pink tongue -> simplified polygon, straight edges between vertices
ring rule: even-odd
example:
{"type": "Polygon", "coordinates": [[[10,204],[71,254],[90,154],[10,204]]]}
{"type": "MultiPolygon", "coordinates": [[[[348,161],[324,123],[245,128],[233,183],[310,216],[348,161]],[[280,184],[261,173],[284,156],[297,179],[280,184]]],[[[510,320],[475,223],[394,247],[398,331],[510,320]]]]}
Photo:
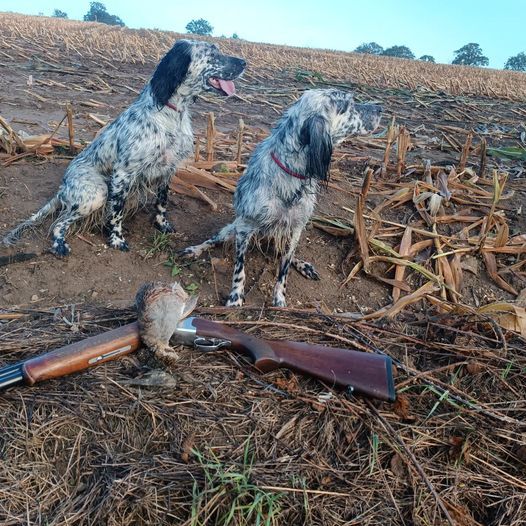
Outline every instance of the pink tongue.
{"type": "Polygon", "coordinates": [[[234,83],[230,80],[217,79],[221,88],[226,94],[230,96],[234,94],[235,92],[235,87],[234,83]]]}

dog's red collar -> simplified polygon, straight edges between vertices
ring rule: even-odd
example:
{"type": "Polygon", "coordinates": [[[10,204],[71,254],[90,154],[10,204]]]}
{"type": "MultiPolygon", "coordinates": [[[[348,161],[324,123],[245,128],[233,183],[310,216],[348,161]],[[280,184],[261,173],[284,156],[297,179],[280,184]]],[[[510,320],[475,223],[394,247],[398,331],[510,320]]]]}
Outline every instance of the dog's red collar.
{"type": "Polygon", "coordinates": [[[286,167],[278,158],[273,152],[270,153],[272,159],[277,165],[280,168],[286,173],[291,176],[297,178],[301,180],[305,180],[307,178],[303,175],[295,172],[286,167]]]}
{"type": "Polygon", "coordinates": [[[172,109],[173,110],[178,112],[180,110],[177,108],[178,107],[174,105],[169,102],[168,102],[164,105],[172,109]]]}

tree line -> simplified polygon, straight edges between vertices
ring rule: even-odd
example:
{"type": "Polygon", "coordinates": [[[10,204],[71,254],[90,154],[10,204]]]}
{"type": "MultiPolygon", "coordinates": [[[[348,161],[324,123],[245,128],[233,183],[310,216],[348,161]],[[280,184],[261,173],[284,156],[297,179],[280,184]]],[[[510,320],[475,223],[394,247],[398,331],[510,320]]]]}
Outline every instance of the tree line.
{"type": "MultiPolygon", "coordinates": [[[[480,45],[476,43],[469,43],[454,51],[455,55],[451,64],[461,65],[478,66],[487,66],[490,60],[484,55],[480,45]]],[[[416,58],[412,51],[406,46],[402,46],[398,45],[385,49],[374,41],[369,43],[364,43],[357,47],[354,51],[358,53],[370,54],[382,56],[388,56],[406,59],[414,59],[416,58]]],[[[503,69],[521,71],[526,71],[526,53],[522,52],[514,56],[509,58],[503,69]]],[[[435,63],[434,57],[430,55],[422,55],[418,60],[435,63]]]]}
{"type": "MultiPolygon", "coordinates": [[[[479,43],[469,43],[454,52],[453,64],[475,66],[485,66],[489,65],[489,60],[483,53],[479,43]]],[[[360,44],[354,51],[360,53],[414,60],[416,57],[408,47],[403,45],[396,45],[385,49],[375,42],[360,44]]],[[[108,13],[104,4],[100,2],[91,2],[89,11],[83,16],[84,21],[94,21],[111,25],[125,26],[124,22],[120,17],[108,13]]],[[[206,35],[211,35],[213,31],[212,25],[206,20],[201,18],[192,20],[186,25],[186,31],[191,34],[206,35]]],[[[526,52],[521,52],[509,58],[503,68],[507,70],[526,71],[526,52]]],[[[52,16],[60,18],[68,18],[67,13],[56,8],[52,16]]],[[[417,60],[435,63],[434,57],[427,54],[421,56],[417,60]]],[[[231,38],[239,38],[236,32],[231,38]]]]}

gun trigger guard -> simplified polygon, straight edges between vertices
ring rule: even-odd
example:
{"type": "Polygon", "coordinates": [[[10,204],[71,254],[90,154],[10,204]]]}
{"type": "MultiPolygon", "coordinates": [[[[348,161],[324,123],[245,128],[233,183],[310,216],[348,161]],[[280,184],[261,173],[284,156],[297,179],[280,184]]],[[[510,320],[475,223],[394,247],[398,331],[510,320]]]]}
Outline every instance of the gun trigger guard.
{"type": "Polygon", "coordinates": [[[215,351],[222,348],[231,346],[231,341],[217,338],[198,337],[194,341],[194,347],[204,352],[208,352],[215,351]]]}

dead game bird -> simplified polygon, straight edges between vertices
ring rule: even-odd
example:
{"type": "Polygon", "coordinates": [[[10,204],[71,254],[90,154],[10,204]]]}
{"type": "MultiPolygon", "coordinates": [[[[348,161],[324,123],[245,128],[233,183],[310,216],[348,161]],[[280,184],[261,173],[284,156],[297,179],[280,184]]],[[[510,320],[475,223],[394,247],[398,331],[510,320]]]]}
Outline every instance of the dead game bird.
{"type": "Polygon", "coordinates": [[[189,296],[178,282],[171,284],[159,282],[151,282],[143,284],[137,293],[135,301],[138,314],[138,323],[142,341],[147,346],[154,351],[157,357],[171,362],[177,357],[169,343],[170,339],[174,333],[179,322],[190,314],[196,307],[198,296],[189,296]]]}

